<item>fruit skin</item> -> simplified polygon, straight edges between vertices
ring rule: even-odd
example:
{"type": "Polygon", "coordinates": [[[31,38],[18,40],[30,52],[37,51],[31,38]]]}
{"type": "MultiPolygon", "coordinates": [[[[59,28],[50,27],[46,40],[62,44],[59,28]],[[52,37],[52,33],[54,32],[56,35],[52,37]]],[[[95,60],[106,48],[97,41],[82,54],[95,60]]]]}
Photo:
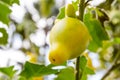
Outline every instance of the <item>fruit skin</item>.
{"type": "Polygon", "coordinates": [[[69,53],[70,52],[66,49],[67,48],[63,46],[65,45],[59,44],[52,44],[49,52],[49,59],[52,64],[58,65],[64,63],[67,59],[68,61],[68,59],[70,55],[69,55],[65,53],[69,53]]]}
{"type": "Polygon", "coordinates": [[[67,60],[72,59],[79,56],[86,48],[89,42],[90,38],[89,32],[88,31],[86,27],[83,22],[82,22],[79,20],[75,18],[67,17],[65,17],[54,25],[50,33],[50,39],[49,37],[50,44],[49,59],[52,64],[56,64],[56,65],[64,63],[67,60]]]}

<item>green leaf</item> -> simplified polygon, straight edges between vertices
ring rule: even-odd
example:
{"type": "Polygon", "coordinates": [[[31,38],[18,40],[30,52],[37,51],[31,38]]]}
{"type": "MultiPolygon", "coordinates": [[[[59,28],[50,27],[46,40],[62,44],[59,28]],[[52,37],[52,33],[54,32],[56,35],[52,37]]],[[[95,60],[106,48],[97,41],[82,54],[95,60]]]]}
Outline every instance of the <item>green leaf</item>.
{"type": "Polygon", "coordinates": [[[96,73],[91,69],[89,67],[85,67],[84,72],[83,70],[81,80],[87,80],[87,75],[91,74],[91,75],[96,73]]]}
{"type": "Polygon", "coordinates": [[[57,17],[57,19],[61,19],[65,17],[65,6],[63,7],[61,7],[59,11],[60,11],[57,17]]]}
{"type": "Polygon", "coordinates": [[[86,73],[89,74],[95,74],[95,72],[91,69],[88,67],[86,67],[85,70],[86,73]]]}
{"type": "Polygon", "coordinates": [[[7,5],[0,1],[0,21],[1,21],[6,24],[10,23],[9,22],[9,15],[11,11],[7,5]]]}
{"type": "Polygon", "coordinates": [[[102,26],[100,22],[96,19],[92,18],[92,14],[89,12],[85,14],[84,18],[84,22],[86,25],[88,29],[90,34],[91,34],[92,39],[88,47],[88,49],[95,52],[99,47],[102,47],[102,41],[104,40],[108,40],[109,39],[107,34],[105,30],[102,26]]]}
{"type": "Polygon", "coordinates": [[[83,71],[85,69],[87,62],[87,58],[86,60],[85,56],[81,56],[80,59],[80,69],[83,71]]]}
{"type": "Polygon", "coordinates": [[[80,59],[80,65],[81,73],[82,77],[81,75],[81,80],[87,80],[87,75],[92,74],[94,74],[94,71],[88,67],[87,66],[87,60],[85,56],[81,56],[80,59]]]}
{"type": "Polygon", "coordinates": [[[101,47],[97,44],[98,43],[93,41],[95,40],[91,40],[89,46],[88,44],[88,49],[91,51],[96,52],[99,47],[101,47]]]}
{"type": "Polygon", "coordinates": [[[56,77],[55,80],[75,80],[75,75],[74,68],[72,67],[68,67],[63,69],[58,73],[57,79],[56,77]]]}
{"type": "MultiPolygon", "coordinates": [[[[58,66],[58,65],[50,64],[46,67],[51,67],[49,68],[54,67],[58,66]]],[[[61,66],[67,66],[67,61],[61,64],[60,65],[61,66]]]]}
{"type": "Polygon", "coordinates": [[[75,0],[77,1],[72,1],[72,3],[75,9],[76,12],[78,9],[79,0],[75,0]]]}
{"type": "Polygon", "coordinates": [[[0,72],[4,73],[6,75],[11,78],[13,77],[16,72],[17,71],[13,70],[14,66],[9,66],[11,67],[6,67],[0,68],[0,72]]]}
{"type": "Polygon", "coordinates": [[[13,5],[11,4],[15,3],[19,4],[19,0],[2,0],[3,2],[9,5],[13,5]]]}
{"type": "Polygon", "coordinates": [[[48,67],[43,65],[35,64],[28,62],[26,62],[24,66],[24,68],[22,72],[19,74],[27,79],[34,77],[41,76],[45,75],[54,74],[58,72],[58,70],[52,69],[51,68],[49,65],[48,67]]]}
{"type": "Polygon", "coordinates": [[[87,75],[84,71],[82,74],[81,80],[87,80],[87,75]]]}
{"type": "Polygon", "coordinates": [[[81,56],[80,59],[80,64],[81,74],[82,72],[81,80],[87,80],[87,74],[85,72],[86,67],[87,63],[87,60],[85,56],[81,56]]]}
{"type": "Polygon", "coordinates": [[[5,29],[4,28],[0,28],[0,32],[2,35],[2,37],[0,37],[0,46],[2,44],[3,45],[7,44],[8,40],[8,35],[5,29]]]}

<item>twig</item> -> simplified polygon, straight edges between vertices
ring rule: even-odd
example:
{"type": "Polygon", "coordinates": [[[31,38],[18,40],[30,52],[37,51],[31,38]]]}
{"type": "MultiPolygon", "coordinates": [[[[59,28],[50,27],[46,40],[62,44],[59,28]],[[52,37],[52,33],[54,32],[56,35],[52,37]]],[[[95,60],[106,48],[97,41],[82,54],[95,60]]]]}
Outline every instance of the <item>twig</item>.
{"type": "Polygon", "coordinates": [[[80,71],[79,67],[80,61],[80,57],[81,56],[77,57],[76,62],[76,80],[81,80],[79,79],[80,77],[79,78],[80,71]]]}
{"type": "Polygon", "coordinates": [[[85,8],[85,0],[79,0],[79,17],[78,18],[82,21],[83,21],[83,17],[85,8]]]}
{"type": "Polygon", "coordinates": [[[110,67],[106,73],[101,79],[102,80],[103,80],[115,69],[119,67],[120,67],[120,63],[115,65],[114,65],[110,67]]]}
{"type": "Polygon", "coordinates": [[[114,61],[112,65],[105,74],[101,79],[102,80],[103,80],[115,69],[119,67],[120,67],[120,63],[117,64],[118,59],[119,61],[120,55],[120,51],[119,51],[116,56],[114,61]]]}

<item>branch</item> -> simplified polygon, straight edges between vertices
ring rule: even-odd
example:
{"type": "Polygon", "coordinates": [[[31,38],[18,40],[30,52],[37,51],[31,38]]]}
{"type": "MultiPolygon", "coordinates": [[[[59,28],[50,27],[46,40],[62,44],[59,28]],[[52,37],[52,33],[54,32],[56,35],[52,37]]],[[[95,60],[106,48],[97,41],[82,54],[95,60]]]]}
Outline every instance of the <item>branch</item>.
{"type": "Polygon", "coordinates": [[[76,80],[81,80],[79,79],[80,77],[79,78],[80,71],[79,67],[80,61],[80,57],[81,56],[77,57],[76,62],[76,80]]]}
{"type": "Polygon", "coordinates": [[[120,63],[117,64],[118,59],[119,61],[120,55],[120,51],[119,51],[116,56],[114,61],[112,65],[105,74],[101,79],[102,80],[103,80],[115,69],[119,67],[120,67],[120,63]]]}
{"type": "Polygon", "coordinates": [[[115,65],[114,65],[110,67],[106,73],[101,79],[102,80],[103,80],[115,69],[119,67],[120,67],[120,63],[115,65]]]}
{"type": "Polygon", "coordinates": [[[83,17],[85,8],[85,0],[79,0],[79,17],[78,18],[82,21],[83,21],[83,17]]]}

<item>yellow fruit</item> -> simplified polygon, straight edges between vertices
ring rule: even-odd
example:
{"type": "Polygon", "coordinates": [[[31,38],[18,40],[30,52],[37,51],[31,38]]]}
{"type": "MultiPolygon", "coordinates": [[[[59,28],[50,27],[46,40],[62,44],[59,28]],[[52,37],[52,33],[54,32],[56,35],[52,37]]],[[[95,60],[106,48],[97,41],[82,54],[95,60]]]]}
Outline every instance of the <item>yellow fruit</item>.
{"type": "Polygon", "coordinates": [[[62,19],[54,25],[50,33],[50,39],[49,37],[50,44],[49,59],[52,64],[56,64],[56,65],[64,63],[67,60],[72,59],[79,56],[86,48],[89,42],[90,38],[89,32],[88,31],[86,27],[83,22],[82,22],[79,20],[75,18],[67,17],[66,17],[62,19]]]}

